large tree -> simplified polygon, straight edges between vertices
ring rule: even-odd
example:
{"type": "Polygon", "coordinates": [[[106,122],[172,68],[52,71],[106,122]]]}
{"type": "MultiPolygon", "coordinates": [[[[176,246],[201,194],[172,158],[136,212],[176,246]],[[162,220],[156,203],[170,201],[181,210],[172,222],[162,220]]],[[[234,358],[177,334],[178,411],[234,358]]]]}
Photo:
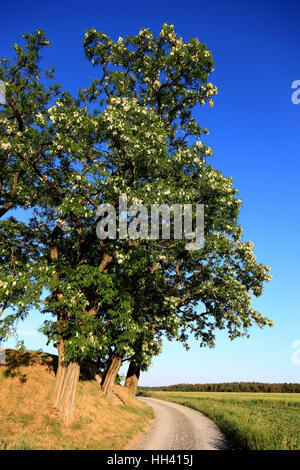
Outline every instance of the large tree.
{"type": "MultiPolygon", "coordinates": [[[[246,334],[253,321],[262,326],[272,322],[251,308],[251,295],[261,296],[264,282],[269,280],[268,267],[255,261],[252,242],[243,242],[238,217],[241,203],[230,178],[225,177],[207,162],[213,151],[202,139],[209,131],[195,120],[192,113],[196,106],[212,105],[217,88],[207,80],[214,67],[211,52],[195,38],[185,43],[175,32],[173,26],[164,24],[158,37],[145,28],[136,36],[115,41],[94,29],[85,32],[84,52],[95,68],[97,77],[74,98],[55,84],[47,88],[39,82],[39,48],[48,43],[42,31],[26,36],[28,52],[16,45],[17,59],[14,65],[2,59],[0,76],[7,86],[7,104],[1,109],[1,156],[7,169],[1,195],[4,208],[23,207],[30,209],[30,222],[5,218],[1,229],[11,232],[10,243],[5,242],[1,270],[2,306],[15,308],[15,313],[5,317],[0,326],[6,331],[14,320],[25,315],[33,304],[55,316],[45,323],[43,330],[58,346],[59,366],[52,400],[67,422],[72,421],[80,364],[83,359],[104,363],[103,388],[108,395],[122,361],[131,360],[131,371],[146,368],[153,354],[158,352],[163,335],[187,343],[189,331],[194,333],[202,345],[214,345],[215,329],[226,328],[231,338],[246,334]],[[115,208],[117,221],[123,215],[118,201],[120,195],[126,196],[128,205],[205,204],[205,246],[195,250],[186,250],[187,239],[123,238],[117,229],[114,238],[98,239],[95,226],[104,219],[95,213],[99,205],[107,202],[115,208]],[[16,262],[9,243],[19,247],[20,272],[12,267],[16,262]],[[28,68],[27,53],[34,64],[28,68]],[[43,288],[47,290],[47,298],[42,297],[43,288]]],[[[126,221],[133,223],[134,206],[126,221]]],[[[145,222],[152,222],[150,212],[145,222]]]]}

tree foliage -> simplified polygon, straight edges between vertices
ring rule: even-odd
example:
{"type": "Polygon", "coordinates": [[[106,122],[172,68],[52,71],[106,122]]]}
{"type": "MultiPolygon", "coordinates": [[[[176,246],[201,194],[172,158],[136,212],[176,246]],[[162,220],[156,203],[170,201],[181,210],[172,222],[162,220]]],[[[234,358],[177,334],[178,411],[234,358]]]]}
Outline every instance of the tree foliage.
{"type": "Polygon", "coordinates": [[[63,345],[62,359],[66,362],[86,358],[93,360],[119,355],[123,360],[133,358],[143,370],[149,366],[152,356],[159,353],[163,337],[174,338],[188,345],[188,335],[191,331],[202,345],[214,345],[216,329],[226,329],[231,339],[246,334],[253,322],[262,327],[272,322],[251,307],[251,298],[262,294],[264,282],[270,280],[269,267],[257,262],[253,252],[253,243],[243,241],[238,217],[241,204],[231,178],[225,177],[209,163],[214,151],[204,142],[208,131],[193,118],[194,108],[208,105],[212,108],[217,89],[208,79],[214,67],[211,52],[195,38],[187,42],[175,33],[173,26],[164,24],[158,38],[148,29],[142,29],[138,35],[115,41],[94,29],[86,31],[83,43],[85,55],[95,69],[97,78],[83,87],[75,98],[54,82],[53,69],[42,72],[40,64],[40,50],[50,44],[43,31],[24,35],[25,47],[14,45],[16,57],[13,62],[3,58],[0,63],[0,78],[6,84],[7,102],[0,110],[1,210],[0,240],[1,246],[0,299],[3,310],[10,309],[0,322],[0,334],[7,334],[16,320],[24,318],[33,306],[53,315],[53,320],[46,321],[42,329],[50,341],[63,345]],[[127,195],[128,205],[145,204],[205,204],[205,247],[197,250],[185,250],[186,240],[123,239],[117,230],[115,239],[98,240],[96,232],[96,208],[103,203],[113,204],[120,219],[119,195],[127,195]],[[16,208],[26,210],[27,219],[10,212],[16,208]]]}

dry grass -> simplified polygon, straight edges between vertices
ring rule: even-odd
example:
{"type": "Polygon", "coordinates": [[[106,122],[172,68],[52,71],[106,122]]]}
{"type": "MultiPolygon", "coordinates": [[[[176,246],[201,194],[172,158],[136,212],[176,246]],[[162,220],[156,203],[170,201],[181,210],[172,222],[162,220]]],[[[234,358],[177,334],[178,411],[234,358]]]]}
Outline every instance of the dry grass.
{"type": "Polygon", "coordinates": [[[121,449],[127,446],[131,439],[149,425],[153,418],[152,409],[128,395],[124,387],[115,386],[115,391],[122,401],[118,400],[109,400],[104,396],[96,382],[81,379],[79,383],[75,419],[74,423],[69,427],[62,424],[58,415],[51,407],[50,398],[55,376],[54,371],[56,363],[56,357],[47,354],[28,351],[20,355],[15,351],[7,350],[7,366],[0,366],[0,449],[91,449],[108,450],[121,449]]]}

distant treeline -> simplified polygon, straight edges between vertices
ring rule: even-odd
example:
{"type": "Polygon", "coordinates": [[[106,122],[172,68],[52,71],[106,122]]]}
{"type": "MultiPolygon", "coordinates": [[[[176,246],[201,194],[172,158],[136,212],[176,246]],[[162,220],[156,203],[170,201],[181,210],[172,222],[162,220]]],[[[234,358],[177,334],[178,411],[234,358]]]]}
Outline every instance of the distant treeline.
{"type": "Polygon", "coordinates": [[[139,391],[167,391],[190,392],[244,392],[277,393],[300,393],[300,384],[296,383],[271,383],[249,382],[231,382],[229,383],[198,384],[180,384],[156,387],[139,387],[139,391]]]}

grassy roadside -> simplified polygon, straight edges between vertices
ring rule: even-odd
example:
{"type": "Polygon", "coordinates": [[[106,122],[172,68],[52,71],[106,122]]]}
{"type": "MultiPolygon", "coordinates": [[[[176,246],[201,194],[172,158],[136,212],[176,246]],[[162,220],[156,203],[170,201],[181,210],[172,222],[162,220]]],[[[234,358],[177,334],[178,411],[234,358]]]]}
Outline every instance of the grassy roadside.
{"type": "Polygon", "coordinates": [[[122,449],[127,446],[131,439],[147,427],[153,418],[153,412],[151,408],[128,395],[124,387],[115,386],[115,391],[122,401],[116,400],[109,400],[104,396],[96,382],[92,382],[84,379],[79,382],[75,421],[71,427],[64,426],[55,412],[51,407],[50,397],[54,381],[53,356],[46,354],[26,351],[25,356],[18,358],[15,351],[8,351],[8,366],[0,366],[0,450],[9,449],[25,450],[44,449],[82,449],[109,450],[122,449]]]}
{"type": "Polygon", "coordinates": [[[151,392],[151,396],[182,404],[202,412],[213,420],[223,431],[231,441],[235,449],[246,450],[300,450],[300,394],[263,394],[257,393],[179,392],[151,392]]]}

